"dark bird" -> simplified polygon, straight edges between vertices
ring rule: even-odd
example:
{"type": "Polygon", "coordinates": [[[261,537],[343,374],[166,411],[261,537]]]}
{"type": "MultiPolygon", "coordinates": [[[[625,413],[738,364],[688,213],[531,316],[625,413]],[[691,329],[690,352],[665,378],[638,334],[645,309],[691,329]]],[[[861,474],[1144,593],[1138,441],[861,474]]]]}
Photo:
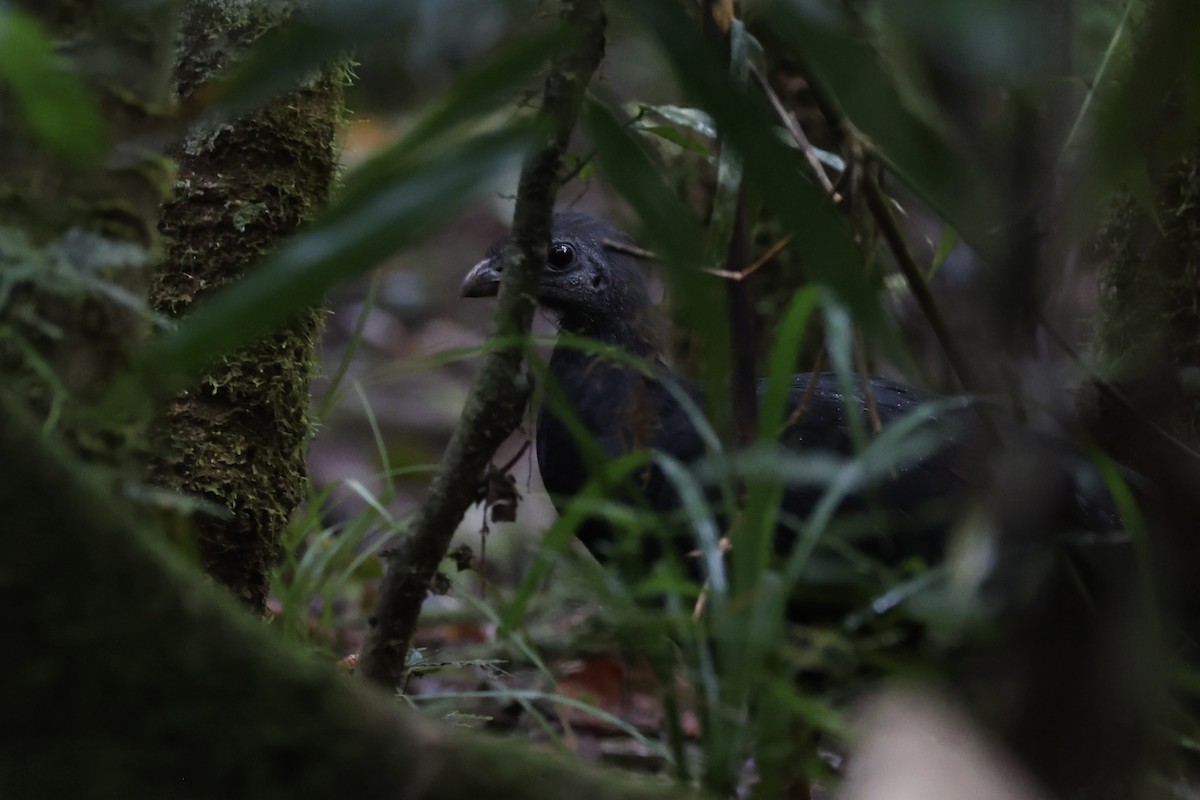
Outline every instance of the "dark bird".
{"type": "MultiPolygon", "coordinates": [[[[691,465],[707,453],[687,400],[704,409],[703,390],[673,373],[662,357],[655,310],[631,239],[604,221],[578,212],[557,213],[537,301],[556,321],[561,332],[607,346],[586,348],[559,342],[549,360],[547,397],[537,418],[537,454],[542,480],[560,514],[592,477],[596,459],[614,459],[637,450],[656,450],[691,465]]],[[[881,471],[879,479],[855,485],[840,503],[840,514],[856,512],[875,534],[864,550],[892,562],[911,555],[937,558],[950,521],[961,510],[972,473],[969,456],[979,425],[965,400],[927,426],[938,442],[920,460],[881,471]]],[[[856,395],[848,405],[834,374],[824,373],[810,386],[810,375],[792,377],[788,422],[778,441],[788,450],[845,457],[855,452],[847,408],[862,415],[864,429],[870,430],[861,378],[856,395]]],[[[1063,477],[1040,483],[1058,484],[1047,501],[1063,506],[1052,513],[1062,526],[1102,531],[1116,526],[1115,515],[1095,476],[1080,477],[1073,458],[1046,473],[1063,477]]],[[[639,502],[666,513],[680,506],[679,494],[656,463],[636,473],[631,486],[613,487],[611,493],[628,502],[639,502]]],[[[929,399],[913,388],[882,378],[869,378],[869,390],[884,429],[929,399]]],[[[798,524],[809,518],[825,487],[811,483],[786,487],[776,548],[789,547],[798,524]]],[[[497,294],[508,240],[502,240],[468,273],[462,285],[463,297],[488,297],[497,294]]],[[[604,521],[594,518],[583,521],[576,534],[596,556],[604,560],[613,544],[614,533],[604,521]]]]}
{"type": "MultiPolygon", "coordinates": [[[[952,559],[955,565],[971,564],[972,587],[992,614],[1002,610],[1011,630],[1000,649],[962,639],[960,655],[941,659],[947,673],[965,675],[963,686],[987,687],[979,705],[1019,756],[1049,787],[1062,784],[1063,763],[1082,776],[1101,775],[1137,751],[1132,734],[1143,694],[1112,678],[1130,671],[1111,655],[1143,651],[1122,620],[1140,619],[1130,598],[1132,551],[1121,535],[1118,514],[1095,467],[1061,439],[1029,432],[991,407],[980,417],[981,400],[930,398],[895,381],[855,376],[849,403],[834,375],[792,377],[786,423],[766,463],[774,470],[788,457],[826,455],[828,477],[841,465],[861,467],[860,478],[838,500],[836,527],[826,530],[814,551],[803,550],[803,573],[789,589],[787,612],[802,658],[794,665],[805,692],[845,699],[849,668],[870,676],[873,666],[895,671],[897,651],[925,652],[920,629],[930,618],[904,600],[906,589],[946,573],[921,569],[911,582],[903,577],[914,555],[929,563],[943,557],[956,521],[966,519],[984,557],[952,559]],[[925,448],[899,464],[877,465],[899,451],[888,434],[911,430],[924,409],[941,408],[918,433],[926,433],[925,448]],[[857,460],[852,414],[868,432],[865,385],[883,426],[857,460]],[[824,644],[879,620],[878,632],[846,645],[852,655],[827,656],[824,644]],[[806,641],[805,635],[824,626],[832,634],[806,641]],[[884,641],[895,645],[882,659],[877,652],[884,641]]],[[[710,458],[694,414],[704,407],[703,388],[678,377],[661,357],[655,312],[632,241],[608,224],[585,214],[556,214],[537,300],[563,332],[550,357],[544,401],[537,420],[537,452],[542,480],[561,514],[607,461],[641,450],[659,450],[701,474],[710,458]],[[580,336],[602,346],[579,347],[580,336]]],[[[587,518],[575,532],[599,559],[614,558],[625,577],[663,554],[645,541],[674,536],[667,548],[686,553],[697,545],[671,522],[640,538],[620,534],[599,518],[587,518]]],[[[623,484],[602,485],[608,499],[648,506],[670,518],[682,501],[661,461],[652,461],[623,484]]],[[[820,481],[801,482],[785,482],[774,546],[781,557],[793,551],[798,528],[826,506],[820,481]]],[[[475,298],[497,294],[507,241],[501,241],[466,275],[461,294],[475,298]]],[[[722,493],[709,489],[707,499],[726,509],[722,493]]],[[[948,593],[933,602],[945,617],[948,593]]],[[[740,547],[735,538],[731,557],[736,563],[740,547]]]]}

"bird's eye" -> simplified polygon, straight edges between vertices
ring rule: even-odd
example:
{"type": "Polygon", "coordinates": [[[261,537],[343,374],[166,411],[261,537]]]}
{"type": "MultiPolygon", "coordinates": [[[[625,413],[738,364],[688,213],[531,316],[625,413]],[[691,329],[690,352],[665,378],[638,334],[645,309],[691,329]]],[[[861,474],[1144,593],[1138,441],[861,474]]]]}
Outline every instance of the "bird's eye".
{"type": "Polygon", "coordinates": [[[555,243],[549,248],[548,257],[548,262],[551,269],[560,271],[566,269],[573,263],[575,256],[574,250],[570,245],[562,243],[555,243]]]}

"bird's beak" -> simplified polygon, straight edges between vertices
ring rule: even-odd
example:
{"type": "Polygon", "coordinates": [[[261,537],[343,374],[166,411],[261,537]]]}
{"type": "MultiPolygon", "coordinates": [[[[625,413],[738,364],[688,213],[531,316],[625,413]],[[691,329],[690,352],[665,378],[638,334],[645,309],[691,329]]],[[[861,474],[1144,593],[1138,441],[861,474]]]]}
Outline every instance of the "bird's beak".
{"type": "Polygon", "coordinates": [[[461,286],[460,295],[464,298],[491,297],[498,295],[501,271],[498,265],[503,262],[498,258],[487,258],[476,264],[465,277],[461,286]]]}

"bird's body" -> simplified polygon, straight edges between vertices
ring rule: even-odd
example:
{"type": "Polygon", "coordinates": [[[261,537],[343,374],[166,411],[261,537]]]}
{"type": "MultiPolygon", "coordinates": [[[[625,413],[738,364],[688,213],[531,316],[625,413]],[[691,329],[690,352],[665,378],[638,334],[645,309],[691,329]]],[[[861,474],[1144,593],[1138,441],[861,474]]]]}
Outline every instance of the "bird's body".
{"type": "MultiPolygon", "coordinates": [[[[537,452],[542,480],[560,513],[596,472],[596,460],[612,460],[636,451],[653,449],[688,465],[706,454],[706,446],[692,415],[704,407],[703,388],[687,383],[667,367],[660,354],[654,311],[642,272],[626,246],[628,238],[602,220],[575,212],[555,216],[549,258],[538,299],[541,306],[556,317],[561,331],[608,347],[581,348],[575,342],[556,345],[549,363],[546,397],[537,420],[537,452]]],[[[970,414],[961,412],[942,420],[940,445],[915,462],[903,465],[872,485],[856,486],[841,503],[842,510],[872,510],[880,534],[903,530],[921,534],[897,549],[895,541],[868,549],[891,560],[907,555],[936,555],[950,515],[965,494],[970,414]]],[[[858,377],[858,395],[847,403],[833,374],[819,374],[810,389],[808,375],[793,376],[787,422],[778,442],[789,450],[850,456],[855,450],[848,413],[859,413],[865,430],[869,425],[862,379],[858,377]]],[[[611,495],[661,511],[670,511],[680,504],[677,492],[657,465],[640,469],[623,485],[609,487],[611,495]]],[[[885,428],[921,405],[927,398],[912,388],[881,378],[870,378],[869,389],[877,417],[885,428]]],[[[779,541],[785,548],[793,536],[783,529],[808,519],[824,488],[810,483],[787,487],[783,498],[779,541]]],[[[502,242],[464,279],[464,296],[495,295],[503,262],[502,242]]],[[[603,558],[613,538],[609,525],[594,517],[583,522],[576,533],[591,551],[603,558]]],[[[1086,526],[1108,524],[1107,510],[1088,522],[1086,526]]]]}

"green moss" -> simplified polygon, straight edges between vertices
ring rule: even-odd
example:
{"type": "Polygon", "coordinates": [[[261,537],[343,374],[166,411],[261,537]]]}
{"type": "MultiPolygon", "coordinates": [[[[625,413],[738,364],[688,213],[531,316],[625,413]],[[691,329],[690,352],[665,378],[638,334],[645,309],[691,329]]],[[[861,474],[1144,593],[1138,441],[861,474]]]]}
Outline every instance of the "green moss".
{"type": "MultiPolygon", "coordinates": [[[[195,495],[231,513],[225,519],[197,514],[194,524],[205,569],[253,606],[262,607],[281,535],[306,486],[305,451],[314,426],[309,414],[309,391],[322,315],[313,308],[236,353],[228,355],[187,392],[174,399],[154,434],[159,455],[154,466],[155,480],[172,489],[195,495]]],[[[242,118],[191,136],[179,155],[175,199],[165,207],[161,230],[168,242],[168,262],[155,278],[152,295],[156,310],[177,317],[211,293],[235,282],[286,239],[327,200],[334,176],[334,143],[342,89],[332,70],[318,82],[285,94],[242,118]]]]}

